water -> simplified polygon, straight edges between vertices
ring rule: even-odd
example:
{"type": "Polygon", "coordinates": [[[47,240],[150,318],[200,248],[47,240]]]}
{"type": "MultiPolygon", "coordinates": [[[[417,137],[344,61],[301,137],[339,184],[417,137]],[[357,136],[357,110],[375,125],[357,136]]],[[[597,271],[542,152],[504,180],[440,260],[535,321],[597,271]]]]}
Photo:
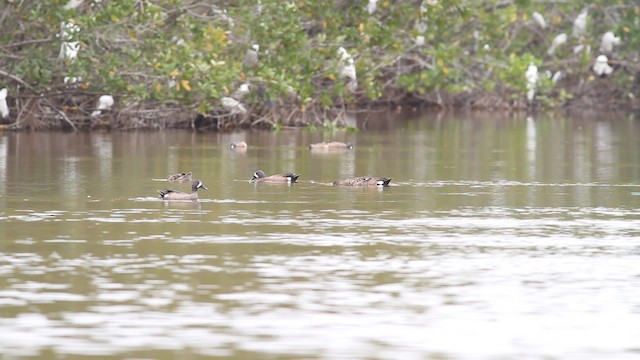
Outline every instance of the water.
{"type": "MultiPolygon", "coordinates": [[[[395,113],[375,119],[359,119],[359,132],[260,131],[225,134],[182,131],[78,134],[46,133],[0,133],[0,353],[8,357],[61,358],[197,358],[209,356],[248,359],[271,357],[317,359],[448,359],[637,358],[640,354],[640,266],[640,121],[621,116],[610,119],[543,116],[533,119],[471,115],[441,115],[409,120],[395,113]],[[198,202],[167,203],[156,199],[156,190],[170,185],[153,179],[190,170],[209,187],[198,202]],[[366,174],[393,178],[391,189],[339,189],[329,185],[336,178],[366,174]],[[302,174],[299,184],[254,186],[247,181],[257,168],[269,173],[292,171],[302,174]],[[312,153],[305,145],[324,140],[350,141],[356,145],[352,152],[312,153]],[[246,152],[230,150],[229,142],[246,139],[250,147],[246,152]]],[[[188,186],[170,184],[184,191],[188,186]]]]}

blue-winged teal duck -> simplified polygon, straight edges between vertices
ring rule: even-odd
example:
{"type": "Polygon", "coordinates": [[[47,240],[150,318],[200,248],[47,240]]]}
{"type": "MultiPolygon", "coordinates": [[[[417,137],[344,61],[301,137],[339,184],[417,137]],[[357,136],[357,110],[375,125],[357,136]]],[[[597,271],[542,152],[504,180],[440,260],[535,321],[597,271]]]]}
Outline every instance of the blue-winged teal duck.
{"type": "Polygon", "coordinates": [[[160,199],[167,200],[198,200],[198,195],[197,190],[201,188],[205,190],[208,190],[206,186],[199,180],[192,180],[192,193],[187,193],[174,190],[167,189],[163,190],[158,190],[160,199]]]}
{"type": "Polygon", "coordinates": [[[181,182],[179,183],[187,182],[191,182],[192,180],[192,172],[187,172],[189,173],[183,173],[173,174],[168,176],[167,179],[170,182],[181,182]]]}
{"type": "Polygon", "coordinates": [[[251,182],[262,183],[262,182],[269,183],[295,183],[300,175],[292,173],[278,174],[267,176],[265,174],[262,170],[257,170],[252,177],[251,182]]]}
{"type": "Polygon", "coordinates": [[[333,186],[373,186],[388,187],[391,180],[390,178],[373,177],[369,176],[365,176],[361,177],[354,177],[340,180],[336,180],[333,182],[333,186]]]}
{"type": "Polygon", "coordinates": [[[310,150],[332,150],[349,149],[353,149],[353,144],[349,143],[339,142],[324,142],[320,143],[317,143],[309,145],[310,150]]]}
{"type": "Polygon", "coordinates": [[[245,141],[241,141],[239,142],[231,142],[230,144],[230,148],[233,149],[246,149],[248,146],[246,142],[245,141]]]}

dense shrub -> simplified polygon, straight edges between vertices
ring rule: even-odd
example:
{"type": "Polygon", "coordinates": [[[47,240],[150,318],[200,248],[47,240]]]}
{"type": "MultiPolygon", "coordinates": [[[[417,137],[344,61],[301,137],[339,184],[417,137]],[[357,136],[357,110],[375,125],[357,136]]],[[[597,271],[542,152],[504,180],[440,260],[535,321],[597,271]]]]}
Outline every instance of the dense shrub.
{"type": "Polygon", "coordinates": [[[51,0],[29,1],[8,0],[0,12],[0,88],[8,88],[11,114],[5,121],[17,128],[105,126],[118,128],[182,126],[207,124],[216,126],[303,124],[337,119],[346,109],[383,104],[490,107],[560,106],[574,103],[599,105],[604,97],[612,104],[633,104],[638,92],[638,50],[640,46],[640,7],[633,0],[547,2],[495,0],[411,1],[378,1],[376,10],[370,15],[366,1],[295,1],[263,0],[219,1],[214,4],[204,0],[135,0],[105,1],[51,0]],[[604,53],[614,71],[606,78],[597,78],[592,70],[595,57],[604,53]],[[528,88],[525,73],[531,63],[539,68],[533,101],[525,99],[528,88]],[[114,108],[92,117],[99,95],[110,94],[116,99],[114,108]],[[621,40],[611,50],[600,51],[601,37],[610,30],[621,40]],[[585,32],[573,35],[574,21],[583,10],[588,13],[585,32]],[[242,61],[253,44],[259,44],[258,63],[252,67],[242,61]],[[565,32],[568,40],[549,54],[553,38],[565,32]],[[357,71],[357,87],[344,68],[352,63],[357,71]],[[224,97],[236,98],[242,107],[227,107],[224,97]],[[236,91],[245,83],[251,84],[249,93],[241,97],[236,91]],[[546,28],[533,18],[534,11],[543,15],[546,28]],[[350,57],[341,57],[338,48],[345,48],[350,57]],[[550,80],[557,73],[558,81],[550,80]]]}

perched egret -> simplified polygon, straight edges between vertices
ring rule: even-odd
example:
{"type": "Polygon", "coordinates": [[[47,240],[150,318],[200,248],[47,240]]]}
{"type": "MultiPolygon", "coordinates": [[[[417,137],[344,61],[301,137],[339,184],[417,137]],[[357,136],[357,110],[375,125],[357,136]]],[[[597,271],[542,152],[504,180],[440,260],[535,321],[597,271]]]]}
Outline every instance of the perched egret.
{"type": "Polygon", "coordinates": [[[611,74],[613,70],[613,69],[608,63],[608,58],[604,55],[599,55],[596,59],[592,69],[593,69],[594,73],[599,76],[606,76],[611,74]]]}
{"type": "Polygon", "coordinates": [[[114,100],[113,96],[109,95],[101,95],[98,101],[97,108],[96,110],[92,112],[91,117],[95,117],[99,115],[104,111],[106,110],[110,110],[114,104],[114,100]]]}
{"type": "Polygon", "coordinates": [[[250,92],[250,84],[248,83],[244,83],[230,96],[233,98],[237,100],[241,100],[244,96],[250,92]]]}
{"type": "Polygon", "coordinates": [[[247,111],[245,107],[237,100],[231,97],[223,97],[221,100],[223,106],[226,110],[230,111],[230,115],[241,114],[246,114],[247,111]]]}
{"type": "Polygon", "coordinates": [[[580,37],[586,34],[587,21],[588,15],[588,11],[589,10],[585,9],[575,18],[573,25],[573,31],[572,35],[575,37],[580,37]]]}
{"type": "Polygon", "coordinates": [[[244,57],[243,64],[245,67],[250,68],[256,66],[258,60],[259,44],[253,44],[246,52],[244,57]]]}
{"type": "Polygon", "coordinates": [[[529,102],[533,101],[535,94],[536,86],[539,79],[537,67],[532,63],[531,63],[528,68],[525,74],[526,82],[527,94],[527,98],[529,102]]]}
{"type": "Polygon", "coordinates": [[[546,22],[542,14],[541,14],[537,12],[533,12],[532,16],[533,20],[537,23],[540,28],[545,29],[546,27],[546,22]]]}
{"type": "Polygon", "coordinates": [[[551,45],[548,50],[548,55],[553,55],[558,47],[562,45],[567,42],[567,36],[565,33],[561,33],[554,37],[554,38],[551,45]]]}
{"type": "Polygon", "coordinates": [[[74,37],[74,34],[80,32],[80,27],[70,22],[67,23],[63,22],[61,24],[61,30],[60,37],[62,40],[59,56],[60,59],[73,61],[77,56],[80,46],[80,41],[72,41],[74,37]]]}
{"type": "Polygon", "coordinates": [[[78,7],[82,4],[84,0],[69,0],[63,7],[63,9],[68,10],[73,9],[78,7]]]}
{"type": "Polygon", "coordinates": [[[367,10],[370,16],[371,15],[377,10],[377,8],[378,0],[369,0],[367,6],[367,10]]]}
{"type": "Polygon", "coordinates": [[[357,81],[356,68],[352,56],[348,53],[344,47],[340,47],[337,52],[340,57],[339,62],[340,74],[340,78],[348,80],[347,85],[347,89],[352,92],[356,90],[358,84],[357,81]]]}
{"type": "Polygon", "coordinates": [[[561,71],[557,71],[556,74],[555,72],[551,78],[551,80],[553,83],[557,83],[563,76],[563,73],[561,71]]]}
{"type": "Polygon", "coordinates": [[[4,88],[0,90],[0,116],[4,119],[8,118],[9,114],[9,108],[6,100],[8,93],[8,89],[4,88]]]}
{"type": "Polygon", "coordinates": [[[620,38],[615,35],[612,31],[609,31],[602,35],[600,50],[602,52],[611,52],[613,51],[613,47],[620,44],[620,38]]]}
{"type": "Polygon", "coordinates": [[[425,43],[425,36],[421,35],[419,35],[415,37],[415,45],[419,47],[424,45],[425,43]]]}

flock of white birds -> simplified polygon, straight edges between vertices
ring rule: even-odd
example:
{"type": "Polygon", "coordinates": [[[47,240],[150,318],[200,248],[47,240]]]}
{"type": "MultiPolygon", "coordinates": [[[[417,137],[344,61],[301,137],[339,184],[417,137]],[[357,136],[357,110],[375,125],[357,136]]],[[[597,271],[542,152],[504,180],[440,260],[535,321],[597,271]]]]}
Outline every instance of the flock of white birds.
{"type": "MultiPolygon", "coordinates": [[[[62,22],[59,36],[61,43],[59,59],[67,63],[74,62],[80,50],[80,42],[77,38],[81,28],[72,21],[62,22]]],[[[595,58],[592,68],[593,73],[599,77],[610,75],[613,71],[606,54],[612,53],[615,47],[621,44],[621,40],[611,31],[607,31],[602,36],[599,49],[600,54],[595,58]]],[[[346,89],[351,92],[356,91],[358,85],[356,69],[354,59],[342,45],[337,51],[339,78],[345,81],[346,89]]],[[[571,36],[579,41],[573,49],[573,53],[580,53],[591,54],[591,48],[584,40],[587,34],[588,14],[588,9],[584,9],[574,20],[571,36]]],[[[241,101],[251,88],[250,83],[244,83],[229,96],[222,97],[221,102],[230,115],[242,115],[248,111],[241,101]]],[[[537,66],[531,62],[525,73],[526,89],[526,97],[529,103],[533,103],[540,78],[537,66]]],[[[91,117],[96,117],[109,110],[113,107],[115,101],[112,95],[105,94],[98,98],[95,110],[91,113],[91,117]]],[[[260,48],[259,44],[253,44],[247,49],[243,62],[243,67],[249,69],[258,65],[260,48]]],[[[569,41],[569,36],[565,33],[560,33],[554,37],[547,51],[548,55],[552,56],[569,41]]],[[[9,117],[10,110],[7,103],[8,89],[3,87],[0,91],[0,116],[5,119],[9,117]]],[[[415,39],[415,46],[424,46],[425,39],[424,34],[427,30],[427,24],[421,19],[415,26],[419,33],[415,39]]],[[[547,29],[547,23],[543,15],[538,12],[533,12],[532,19],[542,30],[547,29]]],[[[373,15],[377,10],[379,0],[368,0],[366,7],[368,14],[373,15]]],[[[427,12],[427,5],[437,4],[437,0],[426,0],[421,3],[420,10],[421,16],[427,12]]],[[[555,83],[564,75],[559,71],[553,74],[545,70],[545,74],[555,83]]],[[[70,76],[64,78],[64,84],[73,84],[82,80],[81,77],[70,76]]],[[[84,0],[70,0],[64,7],[70,9],[81,5],[84,0]]],[[[258,0],[259,10],[261,10],[261,4],[258,0]]],[[[97,3],[101,0],[92,0],[97,3]]]]}
{"type": "MultiPolygon", "coordinates": [[[[607,76],[613,72],[613,68],[608,64],[609,60],[606,54],[612,53],[615,46],[621,45],[621,40],[611,31],[607,31],[602,36],[599,49],[600,53],[595,59],[591,68],[594,74],[600,77],[607,76]]],[[[574,20],[571,37],[578,39],[578,44],[572,48],[573,53],[583,53],[589,55],[591,52],[591,46],[586,43],[585,39],[587,35],[588,14],[588,9],[583,9],[574,20]]],[[[534,100],[537,85],[540,79],[538,73],[537,65],[531,63],[528,68],[525,74],[526,87],[527,91],[526,95],[527,99],[530,103],[534,100]]],[[[547,51],[548,55],[553,56],[559,48],[563,47],[567,42],[569,38],[566,33],[560,33],[554,37],[547,51]]],[[[543,15],[535,11],[532,15],[533,21],[543,30],[547,28],[547,24],[543,15]]],[[[547,71],[546,74],[555,84],[562,76],[561,72],[552,73],[547,71]]]]}

